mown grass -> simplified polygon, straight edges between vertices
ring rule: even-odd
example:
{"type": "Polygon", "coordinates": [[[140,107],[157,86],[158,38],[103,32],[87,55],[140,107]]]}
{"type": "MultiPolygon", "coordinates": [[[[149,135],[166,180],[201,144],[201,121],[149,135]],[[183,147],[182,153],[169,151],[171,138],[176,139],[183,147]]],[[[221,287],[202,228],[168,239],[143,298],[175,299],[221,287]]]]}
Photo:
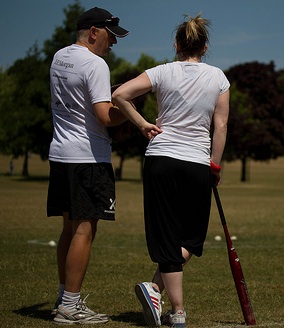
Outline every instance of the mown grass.
{"type": "MultiPolygon", "coordinates": [[[[9,159],[0,156],[0,274],[1,288],[0,327],[52,327],[50,312],[56,298],[57,287],[56,248],[29,242],[34,240],[45,242],[52,240],[57,241],[61,226],[61,218],[46,219],[45,211],[48,170],[48,164],[33,156],[30,160],[30,179],[24,179],[20,176],[22,161],[15,161],[15,174],[8,177],[9,159]]],[[[230,233],[238,238],[234,243],[242,265],[257,322],[257,327],[284,327],[284,248],[283,244],[284,228],[284,157],[268,163],[250,162],[250,180],[244,184],[239,181],[240,171],[240,162],[226,163],[223,172],[223,182],[219,189],[230,233]]],[[[89,294],[88,305],[95,310],[110,314],[112,321],[104,325],[95,325],[99,327],[145,327],[140,307],[134,293],[134,286],[137,282],[150,280],[155,269],[148,256],[144,234],[142,203],[142,186],[139,176],[139,162],[135,160],[127,160],[124,170],[124,180],[117,182],[117,222],[100,222],[97,236],[94,243],[92,257],[82,291],[83,296],[89,294]]],[[[223,327],[243,327],[244,322],[228,263],[225,241],[215,242],[214,235],[223,235],[221,223],[213,199],[211,219],[203,256],[198,259],[194,258],[185,269],[184,281],[185,305],[188,315],[188,327],[196,328],[223,327]]],[[[164,297],[165,302],[164,309],[168,309],[168,300],[164,297]]]]}

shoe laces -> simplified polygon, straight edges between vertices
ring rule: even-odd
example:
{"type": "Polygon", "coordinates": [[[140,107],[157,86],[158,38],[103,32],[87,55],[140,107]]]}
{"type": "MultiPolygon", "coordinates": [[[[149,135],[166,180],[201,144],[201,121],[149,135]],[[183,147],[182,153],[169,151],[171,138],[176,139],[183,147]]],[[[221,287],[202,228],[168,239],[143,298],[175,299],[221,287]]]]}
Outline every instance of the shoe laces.
{"type": "Polygon", "coordinates": [[[160,292],[152,285],[153,290],[157,293],[159,294],[159,308],[160,314],[162,311],[162,307],[164,303],[164,301],[162,301],[162,296],[160,292]]]}
{"type": "Polygon", "coordinates": [[[159,305],[159,309],[161,314],[162,312],[162,306],[164,305],[164,301],[160,300],[159,305]]]}
{"type": "Polygon", "coordinates": [[[76,307],[77,309],[84,310],[82,311],[88,310],[88,308],[86,304],[86,299],[88,298],[89,294],[83,299],[81,299],[77,302],[76,307]]]}

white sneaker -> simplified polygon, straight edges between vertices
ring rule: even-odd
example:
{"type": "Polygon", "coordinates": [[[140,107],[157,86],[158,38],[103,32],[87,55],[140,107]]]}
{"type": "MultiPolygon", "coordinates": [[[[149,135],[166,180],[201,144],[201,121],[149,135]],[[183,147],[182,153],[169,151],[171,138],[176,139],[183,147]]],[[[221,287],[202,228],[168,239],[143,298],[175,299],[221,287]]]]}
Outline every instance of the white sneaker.
{"type": "Polygon", "coordinates": [[[55,316],[57,312],[58,307],[62,302],[62,298],[58,298],[56,301],[54,306],[51,312],[51,316],[55,316]]]}
{"type": "Polygon", "coordinates": [[[154,289],[152,283],[150,282],[145,282],[139,284],[135,286],[135,291],[138,298],[143,308],[143,312],[144,318],[148,326],[153,327],[161,326],[161,322],[160,317],[161,317],[162,309],[161,295],[158,291],[154,289]]]}
{"type": "Polygon", "coordinates": [[[86,305],[85,298],[84,300],[80,299],[75,308],[71,310],[67,309],[61,304],[58,306],[55,318],[54,317],[54,322],[58,324],[88,324],[105,323],[109,321],[109,317],[107,315],[103,314],[99,314],[89,309],[86,305]]]}
{"type": "Polygon", "coordinates": [[[186,328],[186,312],[181,310],[177,311],[178,312],[172,313],[170,309],[163,317],[162,320],[162,324],[170,327],[179,328],[186,328]]]}

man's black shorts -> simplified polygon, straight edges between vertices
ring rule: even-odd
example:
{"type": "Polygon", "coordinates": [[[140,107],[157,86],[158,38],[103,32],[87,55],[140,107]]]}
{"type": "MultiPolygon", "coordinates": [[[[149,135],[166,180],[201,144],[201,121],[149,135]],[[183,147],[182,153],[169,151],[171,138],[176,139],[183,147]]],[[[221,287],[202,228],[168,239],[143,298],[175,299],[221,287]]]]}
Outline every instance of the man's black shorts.
{"type": "Polygon", "coordinates": [[[69,219],[80,220],[96,220],[100,219],[107,220],[115,220],[115,180],[112,165],[109,163],[63,163],[50,161],[50,172],[48,193],[47,202],[47,216],[62,216],[63,212],[69,212],[69,219]]]}

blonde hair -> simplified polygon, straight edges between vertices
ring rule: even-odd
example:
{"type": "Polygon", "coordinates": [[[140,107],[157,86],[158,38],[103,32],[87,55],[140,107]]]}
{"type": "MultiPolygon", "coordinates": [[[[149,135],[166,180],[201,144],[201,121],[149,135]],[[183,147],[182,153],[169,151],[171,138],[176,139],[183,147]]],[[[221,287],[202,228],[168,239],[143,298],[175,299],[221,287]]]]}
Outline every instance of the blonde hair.
{"type": "Polygon", "coordinates": [[[211,24],[209,20],[201,17],[201,12],[194,18],[188,16],[184,16],[188,19],[178,26],[175,39],[176,41],[176,53],[180,59],[184,59],[190,57],[196,57],[194,56],[201,57],[204,53],[204,48],[209,41],[209,35],[208,28],[211,24]]]}

